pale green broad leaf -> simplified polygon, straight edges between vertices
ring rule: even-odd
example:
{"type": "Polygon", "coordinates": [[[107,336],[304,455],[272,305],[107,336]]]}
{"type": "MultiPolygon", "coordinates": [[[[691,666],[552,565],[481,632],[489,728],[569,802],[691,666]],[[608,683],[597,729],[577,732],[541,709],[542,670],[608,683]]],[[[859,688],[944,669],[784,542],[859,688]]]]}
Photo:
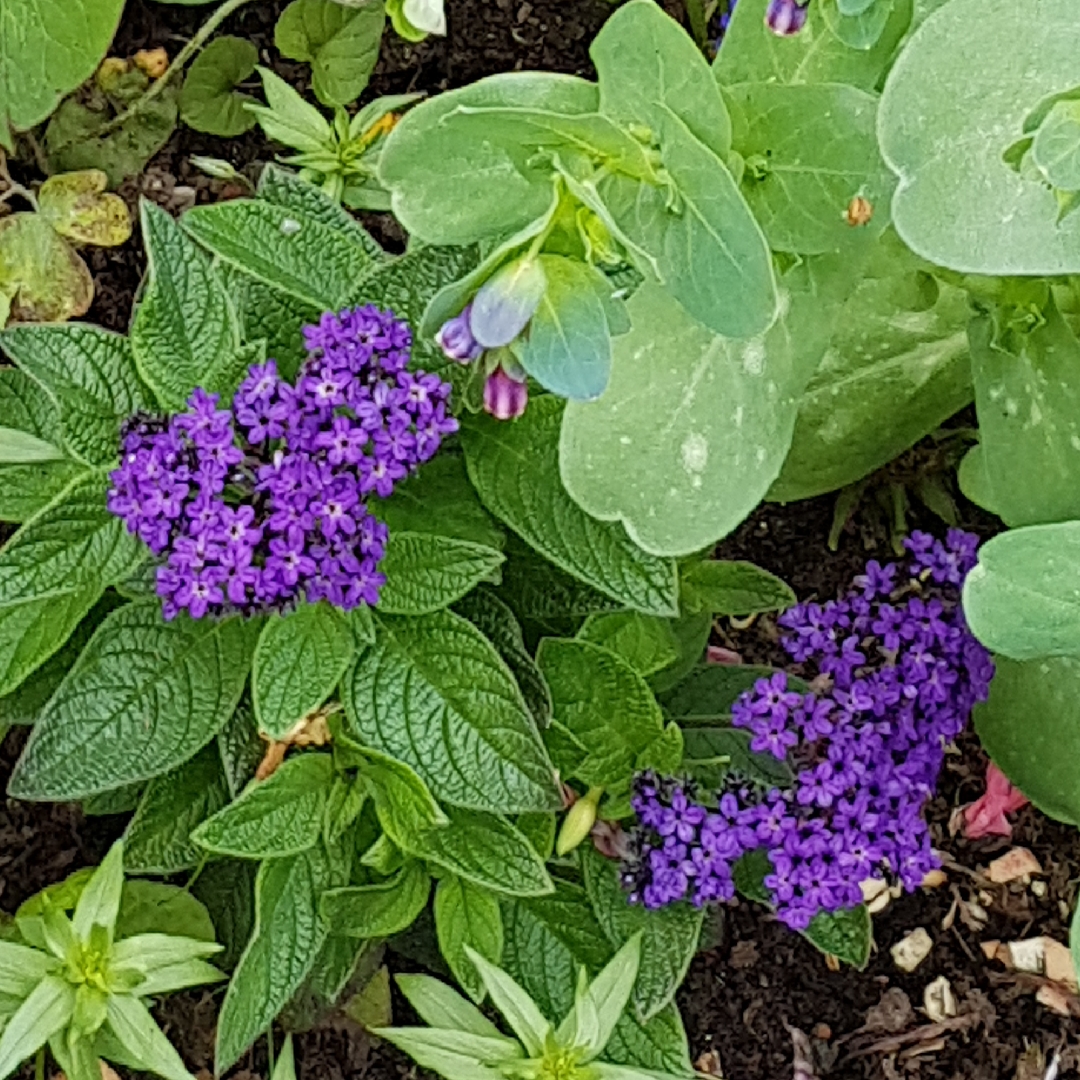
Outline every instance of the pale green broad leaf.
{"type": "Polygon", "coordinates": [[[205,254],[166,212],[144,200],[141,206],[142,231],[149,261],[149,280],[132,325],[130,340],[138,371],[166,408],[181,409],[195,387],[230,394],[240,380],[237,357],[240,345],[236,317],[220,277],[205,254]]]}
{"type": "Polygon", "coordinates": [[[329,855],[319,846],[299,855],[263,862],[256,877],[255,928],[231,981],[217,1022],[216,1071],[223,1074],[270,1024],[304,980],[314,963],[328,931],[318,914],[318,899],[325,890],[339,884],[329,855]]]}
{"type": "Polygon", "coordinates": [[[332,153],[335,145],[333,129],[319,110],[306,101],[292,86],[270,69],[260,66],[259,70],[269,107],[255,105],[247,106],[258,120],[267,136],[305,153],[320,154],[332,153]]]}
{"type": "MultiPolygon", "coordinates": [[[[144,934],[177,934],[183,937],[211,943],[215,942],[215,926],[205,906],[184,888],[150,880],[129,878],[124,884],[116,927],[117,940],[144,934]]],[[[125,868],[127,863],[127,845],[125,841],[125,868]]]]}
{"type": "Polygon", "coordinates": [[[466,540],[428,533],[400,531],[390,528],[384,559],[380,563],[379,569],[387,578],[379,594],[378,611],[390,614],[419,616],[442,610],[461,598],[481,581],[490,580],[504,560],[503,554],[495,549],[466,540]]]}
{"type": "Polygon", "coordinates": [[[359,7],[352,7],[329,0],[293,0],[278,18],[274,33],[275,45],[282,54],[291,59],[309,62],[312,67],[312,87],[317,98],[326,106],[346,105],[356,100],[366,87],[377,62],[385,18],[382,0],[373,0],[359,7]]]}
{"type": "Polygon", "coordinates": [[[846,45],[856,50],[867,50],[872,48],[884,34],[898,0],[854,0],[823,0],[822,7],[826,22],[833,34],[846,45]]]}
{"type": "Polygon", "coordinates": [[[119,450],[119,429],[123,420],[138,411],[152,406],[152,399],[136,370],[130,344],[126,338],[87,324],[25,326],[9,329],[0,336],[0,345],[19,367],[41,385],[59,409],[62,442],[72,455],[92,465],[107,465],[116,460],[119,450]]]}
{"type": "Polygon", "coordinates": [[[145,1004],[135,996],[115,994],[109,997],[107,1015],[109,1029],[129,1056],[144,1068],[168,1080],[192,1080],[177,1051],[158,1026],[145,1004]]]}
{"type": "Polygon", "coordinates": [[[38,983],[7,1022],[0,1037],[0,1076],[8,1076],[20,1062],[30,1057],[54,1035],[65,1028],[72,1018],[75,1001],[75,987],[61,976],[48,974],[38,983]]]}
{"type": "Polygon", "coordinates": [[[482,981],[465,952],[465,946],[472,948],[491,963],[497,965],[501,962],[503,943],[503,928],[498,898],[492,893],[456,876],[447,876],[437,883],[434,902],[434,918],[440,950],[457,981],[475,1001],[482,1001],[485,992],[482,981]]]}
{"type": "Polygon", "coordinates": [[[516,982],[510,974],[467,946],[466,955],[473,964],[484,987],[491,999],[491,1003],[507,1021],[529,1056],[534,1058],[542,1055],[552,1026],[551,1022],[545,1018],[529,993],[516,982]]]}
{"type": "Polygon", "coordinates": [[[0,427],[0,467],[27,465],[35,465],[66,460],[62,451],[56,446],[20,429],[8,427],[0,427]]]}
{"type": "Polygon", "coordinates": [[[1025,306],[1017,311],[1005,309],[975,317],[968,328],[980,437],[979,453],[988,495],[994,511],[1010,526],[1037,524],[1080,518],[1080,342],[1048,293],[1035,326],[1027,332],[1016,329],[1015,321],[1026,319],[1030,312],[1025,306]]]}
{"type": "Polygon", "coordinates": [[[889,232],[876,247],[866,272],[855,285],[837,317],[829,346],[801,399],[791,447],[780,474],[768,493],[770,499],[783,502],[807,498],[851,484],[891,461],[969,403],[972,397],[967,325],[971,313],[965,291],[931,277],[920,261],[889,232]]]}
{"type": "Polygon", "coordinates": [[[333,762],[329,754],[308,751],[289,758],[266,780],[256,780],[235,800],[198,826],[191,838],[201,847],[216,854],[244,858],[265,859],[296,855],[316,846],[322,833],[323,820],[333,775],[333,762]]]}
{"type": "Polygon", "coordinates": [[[106,480],[92,473],[64,490],[57,498],[23,525],[0,550],[0,694],[12,691],[61,648],[84,617],[91,610],[107,586],[125,578],[143,557],[137,541],[126,532],[122,522],[106,510],[104,503],[106,480]]]}
{"type": "Polygon", "coordinates": [[[764,336],[739,341],[712,334],[655,286],[643,285],[628,302],[634,329],[615,340],[612,379],[603,396],[593,404],[568,403],[559,444],[561,478],[569,495],[589,514],[604,521],[621,522],[639,546],[658,555],[684,555],[699,551],[733,530],[759,502],[779,472],[790,445],[800,394],[823,355],[839,304],[857,270],[857,261],[820,256],[807,259],[781,279],[781,316],[764,336]]]}
{"type": "Polygon", "coordinates": [[[423,1021],[433,1028],[445,1030],[458,1030],[482,1036],[496,1036],[500,1034],[498,1028],[473,1005],[442,981],[425,975],[401,974],[394,977],[401,991],[423,1021]]]}
{"type": "Polygon", "coordinates": [[[511,235],[543,215],[551,203],[551,170],[496,141],[461,139],[461,130],[443,120],[462,106],[477,107],[524,108],[574,116],[596,112],[599,96],[596,86],[578,78],[546,72],[521,72],[489,77],[462,89],[438,95],[408,111],[387,139],[379,161],[379,181],[391,192],[393,211],[409,233],[430,244],[467,245],[485,237],[511,235]]]}
{"type": "Polygon", "coordinates": [[[104,56],[117,28],[124,0],[4,0],[0,10],[0,145],[13,149],[8,124],[18,129],[28,129],[46,119],[64,96],[90,77],[104,56]]]}
{"type": "Polygon", "coordinates": [[[1004,532],[984,544],[979,551],[979,563],[965,579],[963,599],[964,615],[974,634],[993,652],[1020,661],[1052,656],[1080,657],[1080,521],[1029,527],[1004,532]]]}
{"type": "Polygon", "coordinates": [[[223,35],[211,41],[194,60],[188,70],[179,99],[180,116],[184,123],[196,130],[226,138],[239,136],[255,125],[257,119],[245,106],[256,101],[252,96],[235,89],[254,73],[258,58],[256,46],[246,39],[230,35],[223,35]]]}
{"type": "Polygon", "coordinates": [[[348,236],[299,212],[261,200],[236,200],[193,209],[183,216],[182,225],[195,239],[228,264],[318,310],[339,310],[349,303],[359,281],[372,269],[372,256],[348,236]]]}
{"type": "Polygon", "coordinates": [[[448,803],[497,813],[549,809],[558,805],[559,798],[552,769],[520,691],[494,647],[470,622],[445,610],[422,618],[381,616],[376,619],[376,644],[361,652],[342,682],[342,697],[351,730],[368,745],[406,763],[448,803]]]}
{"type": "Polygon", "coordinates": [[[5,997],[9,995],[17,999],[22,999],[29,995],[43,978],[59,966],[56,961],[41,950],[6,940],[0,940],[0,996],[5,997]]]}
{"type": "Polygon", "coordinates": [[[354,648],[353,635],[344,616],[327,602],[303,604],[288,614],[270,616],[261,632],[253,661],[252,691],[255,714],[260,731],[274,739],[282,739],[310,713],[322,705],[332,692],[352,659],[354,648]]]}
{"type": "Polygon", "coordinates": [[[246,680],[258,625],[235,618],[198,622],[182,617],[165,624],[157,601],[124,606],[105,619],[41,715],[10,781],[10,792],[19,798],[56,800],[83,797],[163,773],[191,757],[221,729],[235,709],[246,680]]]}
{"type": "Polygon", "coordinates": [[[735,145],[747,162],[741,189],[773,249],[804,255],[844,250],[865,241],[866,232],[877,235],[889,224],[889,204],[896,181],[878,152],[876,132],[877,96],[851,86],[757,83],[732,86],[729,92],[748,120],[735,145]],[[852,227],[845,216],[850,203],[856,197],[866,198],[874,210],[869,225],[852,227]]]}
{"type": "Polygon", "coordinates": [[[1054,188],[1072,192],[1080,190],[1080,100],[1057,101],[1036,135],[1031,149],[1034,162],[1054,188]]]}
{"type": "Polygon", "coordinates": [[[372,1034],[391,1043],[411,1057],[420,1067],[450,1080],[498,1080],[504,1075],[503,1071],[482,1063],[486,1061],[512,1062],[522,1058],[521,1046],[515,1041],[504,1036],[486,1037],[458,1031],[410,1028],[374,1028],[372,1034]]]}
{"type": "Polygon", "coordinates": [[[95,926],[103,927],[111,944],[119,911],[124,880],[123,851],[123,841],[116,841],[87,882],[75,906],[71,927],[80,940],[86,941],[95,926]]]}
{"type": "Polygon", "coordinates": [[[830,30],[821,3],[809,3],[807,24],[798,34],[784,37],[771,32],[764,22],[769,0],[740,0],[724,37],[714,65],[714,73],[723,87],[740,83],[771,82],[786,84],[848,84],[870,92],[875,89],[912,21],[914,0],[896,0],[884,31],[870,49],[856,49],[844,43],[830,30]]]}
{"type": "Polygon", "coordinates": [[[1080,786],[1074,764],[1080,751],[1080,660],[1075,657],[1056,657],[1019,661],[1000,656],[995,659],[995,673],[988,701],[975,709],[975,728],[985,749],[1007,778],[1047,815],[1073,825],[1080,824],[1080,786]]]}
{"type": "Polygon", "coordinates": [[[338,933],[365,939],[387,937],[405,930],[411,925],[426,905],[431,890],[431,878],[420,862],[411,859],[396,875],[382,883],[328,890],[321,898],[320,911],[323,919],[338,933]]]}
{"type": "MultiPolygon", "coordinates": [[[[564,489],[558,473],[556,433],[562,420],[563,404],[551,395],[532,401],[524,416],[510,424],[479,417],[463,429],[462,438],[470,477],[484,504],[546,559],[625,606],[651,614],[673,616],[678,609],[674,563],[642,551],[617,523],[597,521],[573,502],[564,489]]],[[[613,391],[612,386],[598,404],[568,408],[598,409],[613,391]]],[[[616,340],[616,355],[632,336],[634,332],[616,340]]]]}
{"type": "Polygon", "coordinates": [[[882,154],[901,180],[893,202],[893,221],[902,239],[919,255],[952,270],[983,275],[1059,275],[1080,271],[1080,214],[1059,219],[1059,206],[1050,185],[1015,170],[1003,159],[1004,151],[1024,134],[1024,119],[1045,97],[1074,88],[1078,81],[1075,58],[1080,47],[1080,26],[1070,0],[1047,0],[1031,10],[1003,0],[952,0],[926,19],[904,48],[886,82],[878,118],[882,154]]]}

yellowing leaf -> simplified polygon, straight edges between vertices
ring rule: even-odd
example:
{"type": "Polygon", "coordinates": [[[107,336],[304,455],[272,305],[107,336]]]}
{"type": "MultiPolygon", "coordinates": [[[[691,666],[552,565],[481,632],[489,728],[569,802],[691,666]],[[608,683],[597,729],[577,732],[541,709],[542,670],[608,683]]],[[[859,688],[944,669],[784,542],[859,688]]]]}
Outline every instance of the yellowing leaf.
{"type": "Polygon", "coordinates": [[[85,314],[92,302],[94,290],[93,280],[85,264],[79,256],[39,214],[18,213],[0,221],[0,293],[10,298],[10,316],[14,321],[37,322],[63,321],[85,314]]]}
{"type": "Polygon", "coordinates": [[[41,216],[60,234],[78,242],[100,246],[116,246],[128,241],[133,226],[126,205],[119,196],[106,192],[108,177],[102,170],[88,169],[53,176],[46,180],[39,191],[39,204],[41,216]]]}

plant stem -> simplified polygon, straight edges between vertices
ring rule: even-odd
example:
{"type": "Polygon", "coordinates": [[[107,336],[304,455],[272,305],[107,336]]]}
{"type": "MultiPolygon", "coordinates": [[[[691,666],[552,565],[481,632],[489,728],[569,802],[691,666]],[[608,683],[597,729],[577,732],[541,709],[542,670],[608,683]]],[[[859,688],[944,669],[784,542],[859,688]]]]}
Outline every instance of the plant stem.
{"type": "Polygon", "coordinates": [[[274,1045],[272,1027],[268,1027],[266,1032],[268,1061],[268,1076],[272,1078],[275,1071],[275,1064],[274,1045]]]}
{"type": "Polygon", "coordinates": [[[144,94],[127,109],[97,131],[95,137],[102,137],[121,127],[140,112],[151,102],[163,93],[167,85],[176,77],[219,27],[231,14],[250,0],[225,0],[206,21],[192,38],[177,54],[164,74],[151,85],[144,94]]]}
{"type": "Polygon", "coordinates": [[[38,1051],[35,1058],[34,1074],[35,1080],[45,1080],[45,1050],[43,1046],[38,1051]]]}

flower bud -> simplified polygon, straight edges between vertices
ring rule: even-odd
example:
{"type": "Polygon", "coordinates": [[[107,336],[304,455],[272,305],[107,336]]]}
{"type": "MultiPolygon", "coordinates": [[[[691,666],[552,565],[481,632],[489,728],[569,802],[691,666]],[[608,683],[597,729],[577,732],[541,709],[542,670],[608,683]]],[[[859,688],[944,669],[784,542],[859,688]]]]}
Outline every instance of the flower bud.
{"type": "Polygon", "coordinates": [[[445,322],[436,334],[436,342],[448,358],[462,363],[469,363],[477,359],[483,351],[483,347],[476,341],[470,328],[470,313],[472,305],[470,304],[457,316],[445,322]]]}
{"type": "Polygon", "coordinates": [[[508,420],[515,419],[523,414],[528,402],[528,391],[526,377],[523,372],[519,378],[508,372],[501,363],[488,377],[484,385],[483,402],[484,411],[498,420],[508,420]]]}
{"type": "Polygon", "coordinates": [[[556,843],[556,852],[558,856],[563,857],[578,847],[590,834],[596,821],[598,804],[603,792],[603,787],[594,787],[571,807],[565,818],[556,843]]]}
{"type": "Polygon", "coordinates": [[[767,10],[765,20],[767,27],[775,34],[779,36],[791,36],[797,34],[806,24],[808,12],[808,2],[800,3],[795,0],[770,0],[767,10]]]}
{"type": "Polygon", "coordinates": [[[535,258],[523,257],[508,264],[488,279],[475,296],[469,318],[470,329],[476,340],[486,349],[509,345],[523,331],[536,311],[546,289],[546,277],[539,261],[535,258]]]}

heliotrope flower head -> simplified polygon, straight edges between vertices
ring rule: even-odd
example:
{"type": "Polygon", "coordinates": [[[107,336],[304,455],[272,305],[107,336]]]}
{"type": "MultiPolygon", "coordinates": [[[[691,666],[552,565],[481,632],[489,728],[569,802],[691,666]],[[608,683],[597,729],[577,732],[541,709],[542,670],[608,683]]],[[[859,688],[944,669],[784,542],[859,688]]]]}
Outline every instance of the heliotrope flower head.
{"type": "Polygon", "coordinates": [[[435,453],[444,437],[458,429],[448,410],[449,384],[423,371],[408,371],[412,332],[392,313],[370,306],[324,314],[318,325],[303,328],[308,355],[292,384],[281,377],[273,360],[251,367],[228,408],[222,408],[218,396],[196,388],[185,412],[169,417],[135,416],[123,427],[120,466],[112,473],[108,507],[163,560],[156,576],[166,619],[185,609],[194,617],[285,609],[299,600],[327,600],[345,610],[376,603],[384,579],[378,568],[387,540],[387,528],[370,512],[371,499],[389,497],[395,486],[435,453]]]}
{"type": "Polygon", "coordinates": [[[771,870],[764,879],[780,918],[794,929],[805,929],[815,915],[859,904],[861,882],[883,877],[913,891],[937,863],[923,811],[935,789],[947,745],[961,732],[975,703],[985,700],[994,668],[988,652],[968,631],[959,602],[961,585],[976,561],[977,537],[951,529],[944,543],[924,533],[914,533],[906,544],[911,557],[906,567],[872,561],[841,600],[798,604],[780,617],[783,647],[817,689],[805,694],[790,689],[784,672],[760,680],[734,704],[731,722],[751,735],[750,749],[789,763],[794,778],[790,788],[761,788],[729,775],[726,789],[705,801],[691,785],[646,774],[637,778],[633,804],[638,820],[623,878],[632,900],[654,908],[687,898],[696,904],[732,898],[734,864],[745,854],[763,848],[771,870]]]}

